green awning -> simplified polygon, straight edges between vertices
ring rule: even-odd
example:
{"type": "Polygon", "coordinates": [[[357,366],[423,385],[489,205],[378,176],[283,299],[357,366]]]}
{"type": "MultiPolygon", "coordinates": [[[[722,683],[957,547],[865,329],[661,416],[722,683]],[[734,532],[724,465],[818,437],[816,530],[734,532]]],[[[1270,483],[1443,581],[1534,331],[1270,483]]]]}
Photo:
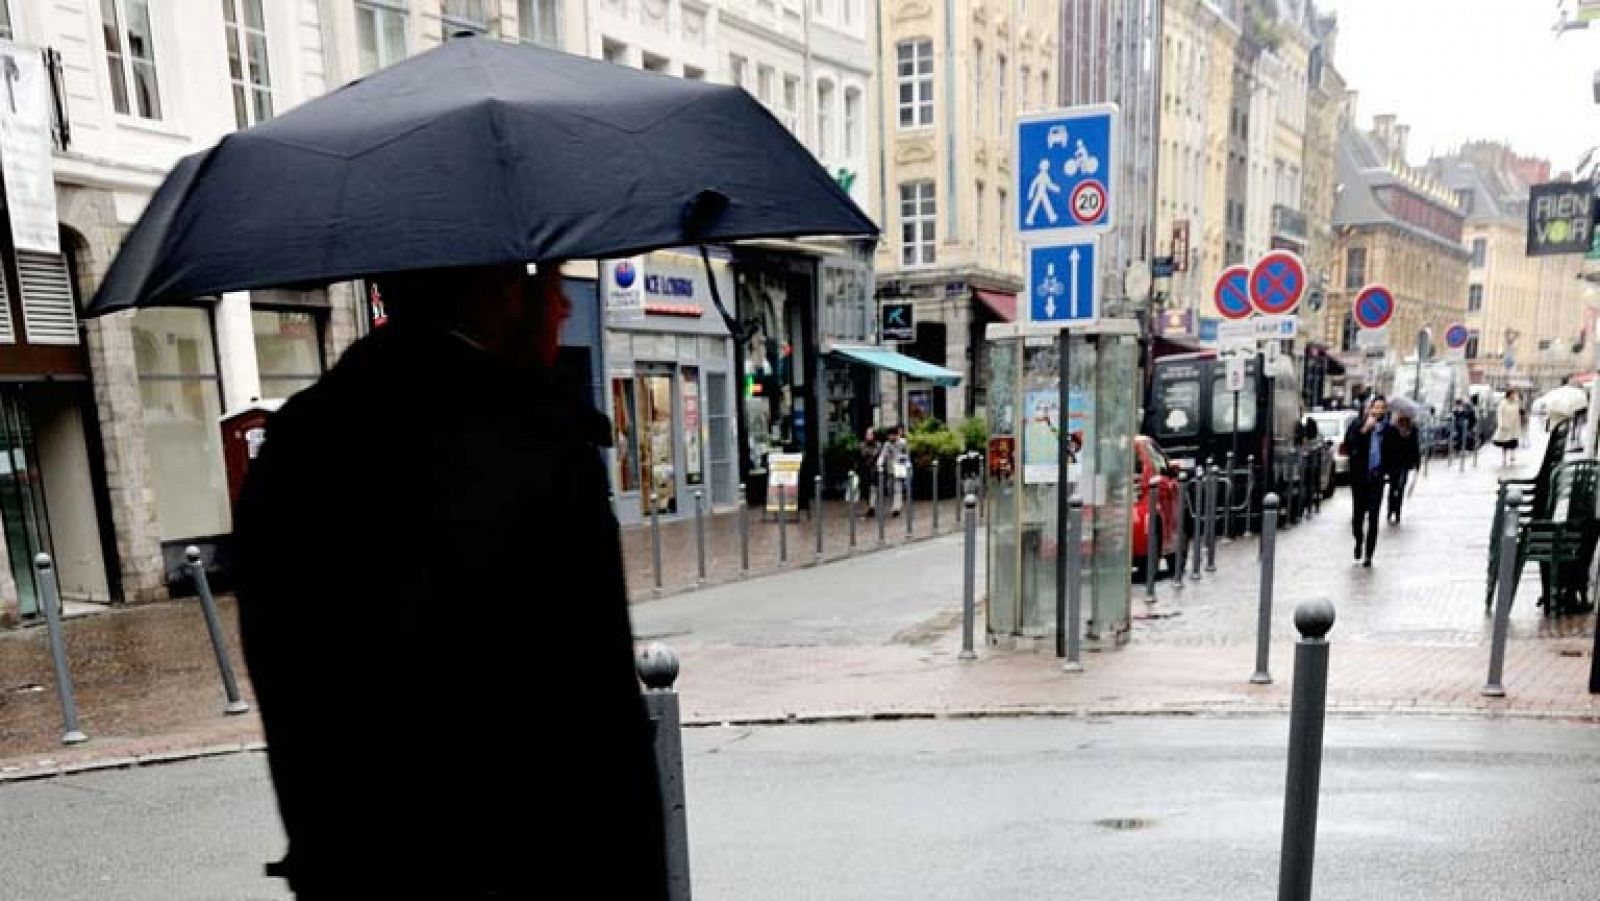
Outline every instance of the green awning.
{"type": "Polygon", "coordinates": [[[961,382],[961,374],[885,348],[858,346],[835,346],[831,353],[858,364],[898,373],[909,378],[925,381],[941,386],[955,386],[961,382]]]}

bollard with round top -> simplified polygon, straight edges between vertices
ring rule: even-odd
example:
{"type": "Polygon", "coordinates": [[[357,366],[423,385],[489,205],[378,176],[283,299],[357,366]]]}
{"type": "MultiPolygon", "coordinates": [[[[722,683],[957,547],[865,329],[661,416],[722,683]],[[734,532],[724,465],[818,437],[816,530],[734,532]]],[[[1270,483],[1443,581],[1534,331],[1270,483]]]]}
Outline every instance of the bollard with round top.
{"type": "Polygon", "coordinates": [[[650,691],[666,691],[672,689],[680,672],[680,662],[676,654],[661,642],[653,642],[639,655],[636,667],[640,679],[650,691]]]}
{"type": "Polygon", "coordinates": [[[1260,578],[1258,590],[1258,626],[1255,671],[1249,680],[1252,684],[1270,684],[1272,680],[1269,669],[1269,656],[1274,580],[1275,544],[1280,502],[1276,493],[1268,493],[1263,501],[1262,528],[1260,543],[1260,578]]]}
{"type": "Polygon", "coordinates": [[[963,556],[962,648],[959,656],[959,660],[970,661],[977,658],[974,651],[975,605],[976,544],[976,497],[969,493],[962,499],[965,510],[964,526],[965,530],[963,556]]]}
{"type": "Polygon", "coordinates": [[[1501,518],[1503,526],[1500,537],[1499,566],[1497,578],[1497,598],[1493,614],[1489,670],[1486,683],[1481,693],[1487,697],[1504,697],[1503,669],[1508,637],[1510,612],[1516,589],[1515,579],[1518,548],[1518,522],[1517,511],[1521,504],[1522,494],[1520,487],[1512,487],[1506,492],[1501,518]]]}
{"type": "Polygon", "coordinates": [[[45,615],[53,665],[57,679],[58,695],[63,714],[64,729],[61,741],[68,746],[88,741],[88,736],[80,729],[73,681],[71,676],[63,638],[58,587],[50,554],[40,553],[33,559],[40,590],[39,606],[45,615]]]}
{"type": "Polygon", "coordinates": [[[215,602],[199,548],[190,544],[185,550],[186,562],[198,594],[209,637],[224,685],[226,705],[225,712],[230,715],[243,714],[250,709],[250,705],[242,700],[228,650],[225,643],[215,602]]]}
{"type": "Polygon", "coordinates": [[[668,897],[672,901],[688,901],[690,894],[689,852],[679,698],[673,687],[679,674],[679,660],[673,652],[660,642],[652,642],[636,659],[636,668],[639,679],[647,687],[642,695],[653,729],[653,744],[662,798],[667,865],[668,897]]]}
{"type": "Polygon", "coordinates": [[[1296,645],[1292,694],[1279,885],[1279,901],[1309,901],[1311,895],[1330,646],[1326,638],[1336,619],[1335,607],[1325,599],[1298,604],[1293,619],[1301,636],[1296,645]]]}

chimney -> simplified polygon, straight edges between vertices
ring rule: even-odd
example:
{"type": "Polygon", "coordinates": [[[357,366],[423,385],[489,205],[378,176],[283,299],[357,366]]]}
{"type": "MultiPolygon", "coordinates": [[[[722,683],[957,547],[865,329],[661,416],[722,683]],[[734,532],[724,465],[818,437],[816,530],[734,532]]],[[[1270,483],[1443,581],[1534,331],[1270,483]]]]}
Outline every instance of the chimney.
{"type": "Polygon", "coordinates": [[[1394,126],[1397,118],[1395,114],[1381,114],[1373,117],[1373,133],[1377,140],[1387,148],[1392,148],[1394,126]]]}
{"type": "Polygon", "coordinates": [[[1396,153],[1403,164],[1407,159],[1407,148],[1410,126],[1404,124],[1396,125],[1394,142],[1396,153]]]}

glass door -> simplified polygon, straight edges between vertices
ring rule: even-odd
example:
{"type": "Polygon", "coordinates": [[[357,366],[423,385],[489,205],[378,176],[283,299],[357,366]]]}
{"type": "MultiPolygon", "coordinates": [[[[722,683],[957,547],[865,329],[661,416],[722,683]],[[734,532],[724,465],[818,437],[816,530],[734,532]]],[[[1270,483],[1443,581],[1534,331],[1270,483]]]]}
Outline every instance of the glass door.
{"type": "Polygon", "coordinates": [[[726,372],[706,372],[706,404],[708,428],[708,446],[711,474],[711,495],[714,505],[727,505],[735,502],[733,483],[733,455],[735,426],[732,417],[729,377],[726,372]]]}
{"type": "Polygon", "coordinates": [[[650,511],[650,496],[654,492],[657,512],[673,514],[678,510],[676,494],[678,470],[673,422],[673,374],[668,368],[660,371],[639,374],[640,426],[639,430],[640,454],[644,483],[642,494],[643,509],[647,516],[650,511]]]}
{"type": "Polygon", "coordinates": [[[24,385],[0,385],[0,518],[3,522],[8,555],[19,596],[19,611],[24,617],[39,613],[39,593],[32,560],[40,552],[51,553],[48,518],[45,503],[43,481],[39,470],[31,419],[28,415],[24,385]]]}

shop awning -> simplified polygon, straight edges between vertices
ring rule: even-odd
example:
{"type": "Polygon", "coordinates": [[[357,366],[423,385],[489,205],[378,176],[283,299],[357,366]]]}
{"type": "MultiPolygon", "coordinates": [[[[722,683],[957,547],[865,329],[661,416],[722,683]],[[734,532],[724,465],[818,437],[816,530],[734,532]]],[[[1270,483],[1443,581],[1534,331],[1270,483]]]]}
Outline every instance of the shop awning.
{"type": "Polygon", "coordinates": [[[1016,295],[981,289],[974,289],[975,294],[979,301],[1003,321],[1008,322],[1016,322],[1016,295]]]}
{"type": "Polygon", "coordinates": [[[941,386],[955,386],[961,382],[961,374],[885,348],[854,346],[834,346],[832,353],[858,364],[898,373],[909,378],[925,381],[941,386]]]}

